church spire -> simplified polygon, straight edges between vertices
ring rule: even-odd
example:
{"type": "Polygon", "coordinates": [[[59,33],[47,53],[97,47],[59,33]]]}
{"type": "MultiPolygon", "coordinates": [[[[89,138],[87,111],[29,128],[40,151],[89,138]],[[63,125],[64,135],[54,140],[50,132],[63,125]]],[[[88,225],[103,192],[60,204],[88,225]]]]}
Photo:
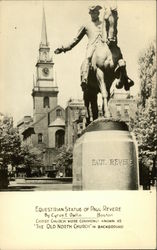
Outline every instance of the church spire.
{"type": "Polygon", "coordinates": [[[41,40],[40,47],[45,47],[46,46],[47,48],[48,44],[47,37],[46,22],[45,11],[43,6],[43,12],[42,25],[41,40]]]}

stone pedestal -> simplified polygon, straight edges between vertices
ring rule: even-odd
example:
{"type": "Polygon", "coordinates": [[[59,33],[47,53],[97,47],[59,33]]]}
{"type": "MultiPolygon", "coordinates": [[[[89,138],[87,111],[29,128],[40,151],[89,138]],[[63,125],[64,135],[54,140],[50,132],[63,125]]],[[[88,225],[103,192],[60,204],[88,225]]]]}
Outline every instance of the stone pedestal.
{"type": "Polygon", "coordinates": [[[87,127],[86,131],[76,142],[74,146],[73,165],[73,190],[137,190],[139,186],[139,171],[138,164],[137,147],[135,139],[128,130],[127,126],[124,122],[109,120],[105,119],[98,120],[95,121],[87,127]]]}

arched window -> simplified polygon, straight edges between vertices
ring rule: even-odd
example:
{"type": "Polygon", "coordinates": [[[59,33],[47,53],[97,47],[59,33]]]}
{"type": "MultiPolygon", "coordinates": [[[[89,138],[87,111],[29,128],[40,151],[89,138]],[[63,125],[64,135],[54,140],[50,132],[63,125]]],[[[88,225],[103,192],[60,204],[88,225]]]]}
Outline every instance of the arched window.
{"type": "Polygon", "coordinates": [[[43,137],[42,133],[39,133],[38,136],[38,144],[42,143],[43,137]]]}
{"type": "Polygon", "coordinates": [[[43,106],[44,108],[48,107],[49,109],[49,97],[45,96],[47,97],[44,97],[43,106]]]}
{"type": "Polygon", "coordinates": [[[119,116],[121,116],[121,105],[120,104],[116,104],[117,114],[119,116]]]}
{"type": "Polygon", "coordinates": [[[64,145],[64,137],[65,133],[64,130],[57,130],[55,136],[55,147],[59,148],[60,147],[63,145],[64,145]]]}
{"type": "Polygon", "coordinates": [[[62,114],[60,109],[57,109],[56,112],[56,117],[61,117],[61,113],[62,114]]]}

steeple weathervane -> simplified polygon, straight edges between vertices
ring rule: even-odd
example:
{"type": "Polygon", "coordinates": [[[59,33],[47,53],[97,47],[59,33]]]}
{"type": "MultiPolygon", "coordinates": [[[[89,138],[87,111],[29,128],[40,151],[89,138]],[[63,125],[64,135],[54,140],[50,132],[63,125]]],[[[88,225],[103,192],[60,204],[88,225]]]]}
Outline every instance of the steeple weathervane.
{"type": "Polygon", "coordinates": [[[43,12],[42,27],[41,40],[40,47],[45,47],[46,46],[47,48],[48,44],[47,37],[46,22],[45,11],[43,7],[43,12]]]}

